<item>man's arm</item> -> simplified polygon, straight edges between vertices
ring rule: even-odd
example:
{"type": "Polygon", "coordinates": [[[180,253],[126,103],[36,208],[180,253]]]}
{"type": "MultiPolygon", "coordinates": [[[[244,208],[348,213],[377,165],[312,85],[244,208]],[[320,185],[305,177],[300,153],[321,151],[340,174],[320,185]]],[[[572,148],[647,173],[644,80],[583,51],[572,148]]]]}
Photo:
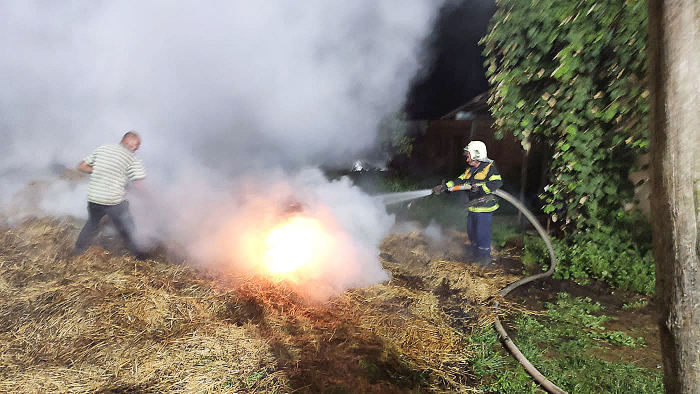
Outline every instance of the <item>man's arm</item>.
{"type": "Polygon", "coordinates": [[[77,170],[83,173],[90,174],[92,173],[93,169],[93,168],[91,165],[87,164],[87,162],[83,160],[83,161],[80,162],[77,167],[77,170]]]}
{"type": "Polygon", "coordinates": [[[150,191],[143,178],[141,179],[133,180],[129,182],[129,187],[141,193],[148,194],[150,191]]]}

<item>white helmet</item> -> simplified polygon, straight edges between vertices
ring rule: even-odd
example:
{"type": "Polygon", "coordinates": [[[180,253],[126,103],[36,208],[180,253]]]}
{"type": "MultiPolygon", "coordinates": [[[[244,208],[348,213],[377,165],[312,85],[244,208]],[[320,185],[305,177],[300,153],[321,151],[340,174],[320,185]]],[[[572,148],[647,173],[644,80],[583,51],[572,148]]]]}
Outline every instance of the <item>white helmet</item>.
{"type": "Polygon", "coordinates": [[[472,141],[464,148],[465,156],[468,151],[472,160],[481,161],[488,161],[486,145],[481,141],[472,141]]]}

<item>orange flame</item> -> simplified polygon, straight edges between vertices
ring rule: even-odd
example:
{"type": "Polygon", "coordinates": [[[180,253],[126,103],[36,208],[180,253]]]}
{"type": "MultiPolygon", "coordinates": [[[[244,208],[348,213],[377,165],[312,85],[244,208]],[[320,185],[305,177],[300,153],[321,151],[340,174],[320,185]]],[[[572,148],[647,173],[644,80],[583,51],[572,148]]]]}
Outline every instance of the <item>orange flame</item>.
{"type": "Polygon", "coordinates": [[[270,274],[278,276],[286,276],[311,267],[320,254],[325,248],[328,242],[323,226],[318,220],[299,216],[295,216],[272,229],[268,234],[265,241],[265,249],[263,259],[264,268],[270,274]]]}

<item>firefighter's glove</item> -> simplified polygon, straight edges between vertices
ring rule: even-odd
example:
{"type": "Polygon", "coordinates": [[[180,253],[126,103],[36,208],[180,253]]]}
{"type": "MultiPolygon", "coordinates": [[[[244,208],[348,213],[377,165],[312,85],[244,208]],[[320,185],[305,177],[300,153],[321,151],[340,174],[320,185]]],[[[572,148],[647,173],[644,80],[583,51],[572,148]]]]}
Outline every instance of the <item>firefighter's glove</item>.
{"type": "Polygon", "coordinates": [[[448,192],[449,190],[446,185],[442,184],[433,188],[433,194],[438,195],[444,192],[448,192]]]}
{"type": "Polygon", "coordinates": [[[481,187],[477,184],[470,184],[470,186],[469,191],[473,192],[477,192],[483,189],[481,187]]]}

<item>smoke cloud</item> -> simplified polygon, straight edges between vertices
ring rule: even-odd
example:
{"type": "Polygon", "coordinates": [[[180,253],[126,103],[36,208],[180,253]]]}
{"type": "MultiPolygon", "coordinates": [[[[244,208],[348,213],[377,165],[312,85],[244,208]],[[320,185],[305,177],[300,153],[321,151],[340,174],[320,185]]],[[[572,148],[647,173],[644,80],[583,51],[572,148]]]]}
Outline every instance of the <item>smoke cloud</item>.
{"type": "Polygon", "coordinates": [[[346,267],[324,274],[335,290],[386,279],[377,259],[377,245],[391,225],[391,219],[380,206],[345,180],[328,182],[316,166],[341,166],[374,149],[376,125],[385,114],[402,106],[409,82],[417,70],[417,47],[427,34],[439,5],[430,0],[382,1],[372,0],[344,1],[310,0],[301,2],[189,1],[81,1],[57,2],[8,0],[0,3],[0,137],[0,214],[7,218],[38,214],[85,216],[86,179],[67,172],[101,143],[116,143],[124,132],[135,129],[143,136],[139,152],[149,172],[147,197],[132,195],[134,216],[144,241],[180,243],[197,262],[228,260],[230,264],[244,264],[247,259],[222,252],[219,242],[229,234],[233,244],[241,240],[242,229],[253,228],[275,216],[274,207],[291,197],[305,204],[307,213],[333,224],[345,260],[331,263],[346,267]]]}

